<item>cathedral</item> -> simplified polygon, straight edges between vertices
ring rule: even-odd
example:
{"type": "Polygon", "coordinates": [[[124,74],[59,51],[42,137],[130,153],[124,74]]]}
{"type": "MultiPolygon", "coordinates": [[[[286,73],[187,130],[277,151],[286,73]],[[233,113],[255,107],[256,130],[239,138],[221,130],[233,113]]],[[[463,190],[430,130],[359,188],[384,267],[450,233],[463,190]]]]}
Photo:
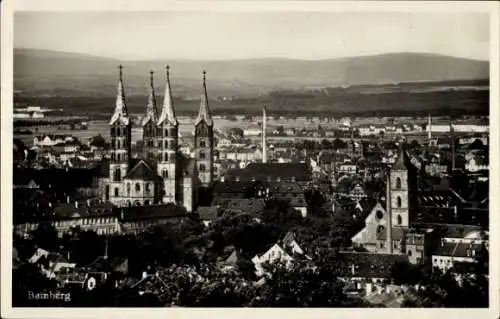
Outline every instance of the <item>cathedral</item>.
{"type": "Polygon", "coordinates": [[[194,157],[190,158],[178,151],[179,134],[178,130],[179,124],[175,115],[170,82],[170,67],[166,67],[166,85],[163,103],[159,113],[157,107],[153,81],[153,71],[151,71],[150,83],[147,102],[145,109],[145,115],[141,121],[143,145],[142,154],[132,154],[131,147],[131,136],[132,122],[127,109],[124,90],[122,66],[120,64],[117,94],[114,112],[109,123],[110,129],[110,152],[109,175],[100,181],[103,189],[103,199],[119,207],[151,205],[169,203],[175,203],[186,208],[189,213],[196,206],[197,190],[201,187],[207,187],[212,183],[214,137],[213,122],[210,114],[206,86],[206,72],[203,71],[202,91],[199,112],[194,124],[195,128],[194,145],[194,157]]]}

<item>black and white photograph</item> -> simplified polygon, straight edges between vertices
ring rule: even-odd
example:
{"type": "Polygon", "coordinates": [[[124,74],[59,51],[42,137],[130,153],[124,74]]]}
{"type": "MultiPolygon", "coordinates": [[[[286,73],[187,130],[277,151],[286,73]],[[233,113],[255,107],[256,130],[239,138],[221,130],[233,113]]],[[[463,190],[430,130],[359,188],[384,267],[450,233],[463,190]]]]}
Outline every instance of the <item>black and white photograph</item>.
{"type": "MultiPolygon", "coordinates": [[[[471,10],[299,10],[277,2],[274,9],[232,10],[216,4],[173,9],[111,10],[20,10],[12,13],[11,92],[2,89],[2,160],[8,156],[13,162],[2,163],[2,176],[8,170],[8,189],[2,186],[2,213],[12,217],[2,216],[2,249],[9,245],[8,272],[13,285],[4,288],[13,308],[94,308],[489,308],[500,301],[492,298],[490,262],[499,267],[490,246],[490,170],[495,162],[490,151],[497,137],[490,137],[490,100],[492,48],[491,13],[487,10],[477,10],[470,1],[471,10]]],[[[497,3],[485,6],[498,11],[497,3]]]]}

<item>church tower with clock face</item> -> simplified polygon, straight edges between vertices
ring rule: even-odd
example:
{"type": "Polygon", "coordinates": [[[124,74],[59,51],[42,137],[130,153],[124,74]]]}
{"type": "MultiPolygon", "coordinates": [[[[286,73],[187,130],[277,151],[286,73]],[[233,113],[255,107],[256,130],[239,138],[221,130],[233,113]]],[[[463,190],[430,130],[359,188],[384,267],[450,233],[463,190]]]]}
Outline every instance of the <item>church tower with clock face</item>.
{"type": "Polygon", "coordinates": [[[196,164],[196,169],[198,177],[198,185],[202,187],[207,187],[212,183],[213,169],[213,152],[214,142],[213,121],[211,117],[209,109],[206,85],[206,72],[203,70],[203,83],[201,99],[199,113],[194,124],[195,124],[194,151],[194,157],[196,164]]]}

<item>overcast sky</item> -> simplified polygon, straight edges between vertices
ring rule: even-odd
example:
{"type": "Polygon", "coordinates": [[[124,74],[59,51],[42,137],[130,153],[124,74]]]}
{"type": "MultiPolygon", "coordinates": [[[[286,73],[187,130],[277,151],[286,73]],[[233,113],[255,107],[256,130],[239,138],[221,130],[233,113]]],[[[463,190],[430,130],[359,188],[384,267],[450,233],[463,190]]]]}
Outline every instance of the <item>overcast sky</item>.
{"type": "Polygon", "coordinates": [[[233,59],[275,57],[305,59],[320,59],[394,52],[425,52],[485,60],[489,59],[489,22],[487,14],[475,13],[460,13],[456,14],[402,13],[276,12],[271,13],[245,12],[238,13],[230,12],[75,12],[46,12],[32,13],[23,12],[15,14],[14,33],[14,47],[19,48],[34,48],[83,53],[120,59],[233,59]]]}

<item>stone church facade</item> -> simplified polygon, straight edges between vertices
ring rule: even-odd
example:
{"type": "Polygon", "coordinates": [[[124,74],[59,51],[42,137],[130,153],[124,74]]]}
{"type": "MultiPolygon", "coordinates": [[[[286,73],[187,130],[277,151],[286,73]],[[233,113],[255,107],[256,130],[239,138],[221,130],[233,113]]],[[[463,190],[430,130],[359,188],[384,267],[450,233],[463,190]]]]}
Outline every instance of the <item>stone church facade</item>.
{"type": "Polygon", "coordinates": [[[103,200],[111,203],[118,207],[152,205],[166,203],[175,203],[185,207],[187,211],[192,211],[196,202],[196,194],[198,187],[208,187],[212,182],[214,137],[213,124],[209,109],[206,87],[206,73],[203,72],[202,92],[199,113],[195,123],[195,129],[194,158],[189,158],[179,152],[178,145],[179,134],[178,129],[179,124],[175,115],[170,82],[170,70],[168,66],[166,72],[166,85],[163,104],[159,113],[157,109],[152,70],[145,115],[140,123],[142,128],[143,146],[142,154],[133,155],[131,151],[131,136],[132,122],[128,113],[125,99],[122,70],[120,65],[118,88],[114,112],[109,123],[110,129],[110,154],[109,175],[100,180],[103,200]]]}

